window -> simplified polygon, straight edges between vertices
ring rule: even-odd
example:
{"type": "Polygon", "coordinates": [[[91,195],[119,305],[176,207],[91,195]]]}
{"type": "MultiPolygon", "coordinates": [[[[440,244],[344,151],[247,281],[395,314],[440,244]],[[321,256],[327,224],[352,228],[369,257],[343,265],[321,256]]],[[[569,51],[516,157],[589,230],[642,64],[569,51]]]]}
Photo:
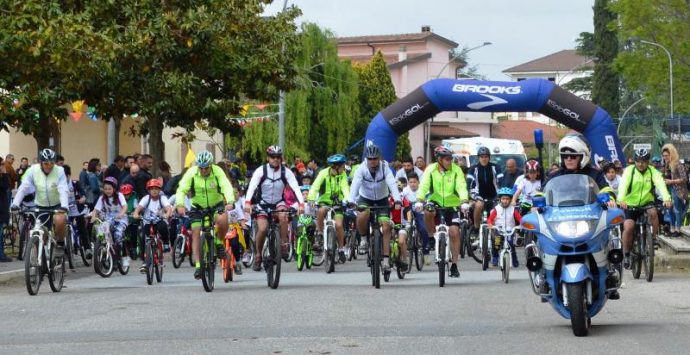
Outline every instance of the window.
{"type": "Polygon", "coordinates": [[[555,77],[548,77],[548,79],[546,80],[553,82],[555,82],[555,80],[556,82],[555,77]]]}

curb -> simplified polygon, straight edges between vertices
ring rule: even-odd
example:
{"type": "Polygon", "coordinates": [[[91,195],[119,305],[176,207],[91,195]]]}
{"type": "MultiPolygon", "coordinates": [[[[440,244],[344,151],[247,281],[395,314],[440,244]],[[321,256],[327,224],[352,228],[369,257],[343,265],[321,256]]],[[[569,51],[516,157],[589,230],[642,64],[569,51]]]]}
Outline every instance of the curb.
{"type": "Polygon", "coordinates": [[[24,273],[24,269],[19,269],[15,270],[11,270],[0,272],[0,283],[6,283],[11,281],[15,279],[23,277],[24,273]]]}
{"type": "Polygon", "coordinates": [[[681,254],[669,254],[664,250],[660,249],[656,251],[655,256],[654,264],[658,271],[663,272],[690,272],[690,256],[681,254]]]}

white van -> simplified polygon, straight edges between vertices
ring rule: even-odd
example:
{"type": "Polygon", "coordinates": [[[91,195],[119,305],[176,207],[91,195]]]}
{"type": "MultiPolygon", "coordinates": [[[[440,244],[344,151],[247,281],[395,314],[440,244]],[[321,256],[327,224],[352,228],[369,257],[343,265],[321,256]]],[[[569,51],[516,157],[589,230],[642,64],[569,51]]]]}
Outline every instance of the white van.
{"type": "Polygon", "coordinates": [[[489,138],[479,137],[468,138],[448,139],[442,141],[442,145],[458,155],[463,156],[470,166],[476,164],[478,158],[476,154],[479,147],[484,146],[490,150],[491,154],[491,162],[500,167],[503,172],[507,159],[515,159],[518,167],[524,167],[526,159],[525,151],[522,143],[518,140],[489,138]]]}

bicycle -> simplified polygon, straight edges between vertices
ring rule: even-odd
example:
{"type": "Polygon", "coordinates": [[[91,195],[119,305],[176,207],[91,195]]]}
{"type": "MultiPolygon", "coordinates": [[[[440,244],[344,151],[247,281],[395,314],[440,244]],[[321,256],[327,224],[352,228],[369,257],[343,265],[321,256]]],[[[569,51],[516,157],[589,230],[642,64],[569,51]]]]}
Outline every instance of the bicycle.
{"type": "Polygon", "coordinates": [[[503,229],[495,226],[491,228],[494,233],[499,235],[495,240],[495,245],[501,247],[499,254],[499,267],[502,273],[502,281],[505,283],[509,283],[509,279],[510,269],[512,265],[512,254],[515,247],[511,242],[514,243],[515,237],[515,232],[522,229],[518,225],[512,229],[503,229]]]}
{"type": "Polygon", "coordinates": [[[21,213],[29,216],[34,223],[29,232],[29,237],[26,245],[24,263],[25,261],[25,281],[28,293],[33,296],[37,294],[44,276],[48,274],[48,279],[50,287],[53,292],[60,292],[64,284],[64,277],[65,269],[64,256],[59,258],[54,255],[57,247],[57,242],[54,237],[54,231],[45,227],[52,218],[54,213],[64,213],[64,211],[34,207],[36,208],[26,209],[21,213]]]}
{"type": "Polygon", "coordinates": [[[440,208],[432,203],[427,203],[425,207],[427,211],[432,212],[436,211],[437,215],[440,213],[440,224],[436,224],[436,230],[434,234],[435,242],[435,256],[438,267],[439,277],[439,287],[444,287],[446,273],[450,274],[450,262],[452,259],[452,254],[450,249],[449,236],[449,227],[448,222],[445,217],[448,210],[452,211],[453,213],[457,213],[457,208],[440,208]]]}
{"type": "Polygon", "coordinates": [[[68,233],[69,237],[67,239],[71,245],[70,249],[70,256],[68,260],[70,269],[74,269],[72,262],[73,262],[71,254],[79,254],[85,266],[91,266],[90,258],[87,256],[86,249],[84,245],[82,245],[81,238],[77,224],[77,219],[74,217],[69,217],[70,222],[68,225],[68,233]]]}
{"type": "Polygon", "coordinates": [[[191,219],[200,219],[202,224],[201,229],[201,241],[200,260],[202,275],[202,283],[203,287],[206,292],[212,292],[215,286],[214,275],[216,266],[215,245],[215,237],[214,218],[217,213],[223,213],[224,209],[216,207],[205,208],[195,205],[193,210],[189,212],[191,219]]]}
{"type": "Polygon", "coordinates": [[[239,226],[237,218],[238,218],[236,211],[231,211],[228,215],[228,221],[229,227],[228,232],[224,237],[224,247],[226,251],[226,257],[221,259],[220,260],[220,265],[223,272],[223,279],[225,283],[233,280],[233,273],[237,262],[234,256],[232,244],[234,239],[238,238],[238,230],[239,226]]]}
{"type": "Polygon", "coordinates": [[[482,222],[479,229],[479,235],[480,241],[479,241],[477,250],[481,257],[482,270],[485,271],[488,269],[491,258],[490,235],[489,227],[487,223],[487,214],[485,210],[482,215],[482,222]]]}
{"type": "Polygon", "coordinates": [[[300,233],[297,239],[296,248],[296,256],[297,270],[302,271],[305,266],[308,270],[313,266],[314,258],[313,244],[311,240],[313,237],[313,233],[315,229],[314,222],[314,217],[310,215],[304,214],[299,216],[298,223],[300,233]]]}
{"type": "Polygon", "coordinates": [[[356,260],[357,259],[359,240],[359,236],[357,232],[355,223],[356,219],[354,212],[348,209],[344,216],[343,225],[345,232],[345,244],[347,249],[348,257],[348,261],[356,260]]]}
{"type": "Polygon", "coordinates": [[[654,242],[655,236],[652,227],[648,222],[647,209],[653,207],[628,207],[628,211],[633,212],[642,212],[636,220],[633,238],[633,246],[631,252],[631,267],[634,279],[639,279],[643,265],[644,269],[645,279],[649,282],[653,280],[654,266],[654,259],[655,253],[654,242]]]}
{"type": "Polygon", "coordinates": [[[121,275],[127,275],[129,271],[129,266],[125,267],[122,262],[122,258],[123,248],[120,248],[119,253],[116,253],[111,232],[111,227],[112,219],[105,221],[95,217],[93,221],[95,234],[96,235],[93,256],[94,259],[93,263],[95,272],[102,277],[106,278],[111,276],[114,271],[114,267],[116,267],[121,275]]]}
{"type": "MultiPolygon", "coordinates": [[[[17,257],[20,261],[24,260],[24,256],[26,249],[26,245],[30,237],[30,230],[32,229],[35,222],[32,215],[23,212],[19,212],[22,216],[23,223],[21,229],[19,233],[19,248],[18,252],[17,257]]],[[[26,207],[25,210],[33,208],[34,207],[26,207]]],[[[18,215],[16,218],[19,219],[18,215]]]]}
{"type": "Polygon", "coordinates": [[[378,215],[375,211],[382,210],[387,210],[389,206],[369,206],[362,209],[363,210],[369,210],[369,217],[370,235],[367,256],[367,262],[370,269],[372,280],[372,286],[378,289],[380,288],[380,280],[382,259],[382,248],[383,242],[381,225],[378,219],[378,215]]]}
{"type": "Polygon", "coordinates": [[[187,228],[188,222],[188,218],[183,217],[179,217],[178,226],[178,232],[173,245],[171,256],[173,267],[177,269],[181,266],[185,259],[188,258],[190,267],[195,267],[192,255],[192,241],[191,230],[187,228]]]}
{"type": "Polygon", "coordinates": [[[249,255],[249,261],[245,261],[243,256],[242,264],[246,268],[250,268],[253,266],[256,254],[255,246],[254,242],[255,238],[255,235],[257,231],[257,224],[253,220],[248,234],[246,230],[244,234],[245,238],[245,242],[247,246],[246,251],[245,249],[243,255],[249,255]]]}
{"type": "Polygon", "coordinates": [[[407,242],[408,246],[408,267],[406,271],[408,273],[412,272],[413,263],[418,271],[422,271],[424,264],[424,257],[423,242],[421,237],[421,233],[417,230],[416,220],[413,215],[411,219],[409,228],[408,229],[409,233],[407,242]]]}
{"type": "Polygon", "coordinates": [[[148,285],[152,285],[155,273],[155,278],[158,283],[162,282],[164,265],[163,262],[164,258],[163,251],[163,243],[157,230],[156,225],[154,222],[149,223],[148,233],[145,237],[144,257],[143,261],[146,269],[146,280],[148,285]]]}
{"type": "MultiPolygon", "coordinates": [[[[390,239],[389,246],[389,265],[390,269],[395,268],[397,275],[399,279],[404,279],[405,275],[407,272],[407,268],[403,269],[402,265],[401,248],[398,239],[397,231],[404,227],[401,225],[395,225],[393,229],[393,235],[390,239]]],[[[391,273],[390,270],[383,272],[385,282],[389,282],[391,273]]]]}
{"type": "MultiPolygon", "coordinates": [[[[262,249],[262,262],[267,275],[267,283],[270,288],[277,289],[279,285],[281,266],[281,246],[282,242],[280,232],[280,226],[278,222],[278,218],[276,214],[281,213],[287,213],[288,217],[292,217],[294,213],[292,209],[288,210],[277,210],[270,208],[266,209],[263,209],[262,212],[267,214],[269,224],[267,232],[267,236],[262,249]]],[[[257,213],[257,207],[254,207],[254,213],[257,213]]]]}
{"type": "Polygon", "coordinates": [[[322,232],[324,249],[325,259],[325,267],[326,273],[331,273],[335,271],[336,257],[338,253],[338,247],[334,214],[342,209],[336,205],[336,207],[327,207],[326,217],[324,219],[322,232]]]}

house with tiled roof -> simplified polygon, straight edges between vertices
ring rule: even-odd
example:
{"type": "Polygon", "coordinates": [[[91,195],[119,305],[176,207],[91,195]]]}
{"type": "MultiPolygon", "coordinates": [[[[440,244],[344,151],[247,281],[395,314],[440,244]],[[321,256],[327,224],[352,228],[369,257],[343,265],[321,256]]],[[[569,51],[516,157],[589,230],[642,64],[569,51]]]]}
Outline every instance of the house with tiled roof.
{"type": "MultiPolygon", "coordinates": [[[[399,98],[404,97],[426,82],[437,77],[448,78],[457,78],[457,72],[467,64],[460,60],[452,60],[449,51],[460,46],[456,42],[432,32],[430,26],[423,26],[421,32],[415,33],[345,37],[337,38],[338,57],[358,63],[367,63],[377,51],[381,51],[387,64],[396,93],[399,98]]],[[[490,137],[490,125],[495,122],[491,113],[477,112],[440,112],[430,125],[422,124],[408,132],[413,156],[426,156],[425,151],[429,141],[432,148],[443,139],[476,136],[490,137]]]]}
{"type": "MultiPolygon", "coordinates": [[[[573,49],[566,49],[517,65],[502,71],[502,72],[510,77],[515,81],[521,81],[533,78],[539,78],[551,81],[558,85],[563,86],[574,79],[592,76],[594,68],[594,58],[585,57],[579,54],[573,49]]],[[[507,113],[510,119],[519,120],[532,120],[546,124],[554,124],[549,118],[538,113],[524,112],[518,112],[514,113],[507,113]]],[[[575,92],[574,94],[589,100],[589,92],[575,92]]]]}
{"type": "Polygon", "coordinates": [[[541,129],[543,132],[543,136],[545,147],[543,153],[544,162],[550,161],[552,162],[556,161],[557,149],[558,144],[561,138],[571,131],[569,128],[553,125],[549,125],[530,120],[499,120],[497,123],[492,125],[492,138],[507,139],[513,139],[521,141],[526,150],[529,157],[536,157],[536,149],[534,141],[534,129],[541,129]]]}

